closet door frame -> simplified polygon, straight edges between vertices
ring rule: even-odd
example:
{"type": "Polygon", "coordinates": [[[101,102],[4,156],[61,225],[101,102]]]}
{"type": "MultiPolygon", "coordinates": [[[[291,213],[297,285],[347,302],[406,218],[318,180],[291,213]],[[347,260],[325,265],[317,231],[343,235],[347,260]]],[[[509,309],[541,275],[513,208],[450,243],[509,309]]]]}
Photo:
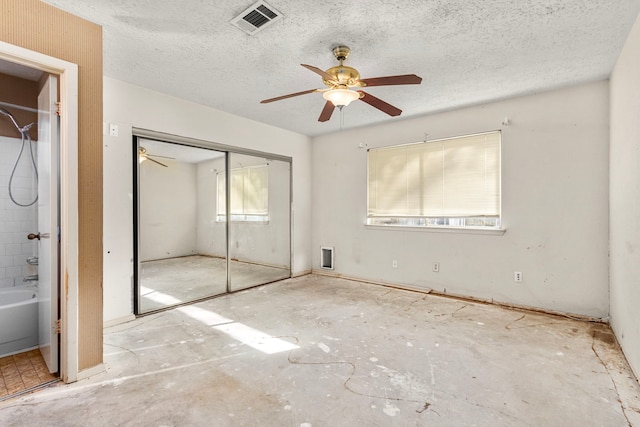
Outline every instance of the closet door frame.
{"type": "Polygon", "coordinates": [[[293,163],[291,157],[202,140],[138,128],[133,128],[132,147],[132,164],[134,181],[133,186],[133,229],[134,233],[133,246],[134,263],[133,274],[133,311],[136,316],[142,316],[162,311],[227,294],[232,293],[230,273],[230,213],[230,154],[241,154],[265,158],[265,159],[286,162],[290,164],[289,171],[289,223],[288,232],[289,246],[289,276],[291,278],[293,246],[293,214],[292,210],[293,204],[293,163]],[[144,138],[169,143],[223,152],[225,154],[226,194],[225,246],[226,250],[226,293],[199,298],[174,305],[170,305],[157,309],[142,311],[140,290],[141,264],[139,253],[140,229],[139,225],[140,219],[140,171],[138,158],[139,140],[144,138]]]}

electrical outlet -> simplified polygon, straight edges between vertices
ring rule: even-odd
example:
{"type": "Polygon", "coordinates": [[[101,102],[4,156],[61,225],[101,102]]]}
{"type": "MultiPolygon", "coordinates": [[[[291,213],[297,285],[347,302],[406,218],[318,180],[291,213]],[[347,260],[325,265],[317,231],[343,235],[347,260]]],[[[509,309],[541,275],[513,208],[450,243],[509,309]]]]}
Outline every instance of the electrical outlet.
{"type": "Polygon", "coordinates": [[[392,266],[393,268],[397,268],[398,266],[397,260],[393,260],[392,262],[392,266]]]}
{"type": "Polygon", "coordinates": [[[437,262],[433,263],[432,267],[432,271],[435,272],[439,272],[439,264],[440,263],[437,262]]]}
{"type": "Polygon", "coordinates": [[[523,278],[523,276],[522,272],[516,272],[518,271],[514,272],[514,281],[519,283],[522,282],[523,278]]]}
{"type": "Polygon", "coordinates": [[[119,132],[118,125],[116,124],[110,124],[109,127],[109,132],[110,136],[115,137],[117,137],[119,132]]]}

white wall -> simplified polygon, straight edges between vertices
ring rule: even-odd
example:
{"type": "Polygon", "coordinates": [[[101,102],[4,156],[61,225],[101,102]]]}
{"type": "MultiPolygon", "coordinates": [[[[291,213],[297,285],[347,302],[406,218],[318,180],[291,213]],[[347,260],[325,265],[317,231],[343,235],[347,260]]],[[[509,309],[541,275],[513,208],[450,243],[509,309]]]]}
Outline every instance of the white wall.
{"type": "Polygon", "coordinates": [[[166,168],[149,161],[140,164],[140,261],[146,261],[192,255],[197,253],[196,245],[197,241],[197,196],[196,192],[197,180],[197,168],[195,164],[169,160],[165,160],[166,168]]]}
{"type": "Polygon", "coordinates": [[[611,324],[632,368],[638,377],[640,373],[640,16],[639,16],[613,71],[611,78],[611,117],[610,186],[610,219],[611,271],[610,283],[611,301],[611,324]]]}
{"type": "Polygon", "coordinates": [[[118,137],[104,136],[104,318],[108,324],[130,317],[132,312],[133,237],[132,224],[132,127],[146,129],[292,157],[293,161],[293,274],[299,274],[311,269],[310,246],[311,221],[310,208],[311,150],[310,139],[306,136],[284,130],[126,83],[104,77],[104,122],[119,125],[118,137]]]}
{"type": "Polygon", "coordinates": [[[608,317],[608,309],[608,82],[603,81],[484,105],[314,138],[313,143],[313,174],[312,257],[314,269],[319,268],[319,246],[335,246],[335,273],[359,278],[438,290],[450,293],[596,317],[608,317]],[[357,147],[362,143],[370,148],[421,141],[426,133],[433,139],[500,129],[503,131],[502,164],[502,214],[505,235],[470,234],[428,231],[403,231],[366,227],[367,150],[357,147]],[[514,270],[523,272],[523,283],[513,283],[514,270]],[[440,262],[440,273],[434,273],[430,267],[433,262],[440,262]],[[506,116],[512,122],[508,127],[500,124],[506,116]],[[393,259],[398,260],[398,268],[391,267],[393,259]]]}
{"type": "MultiPolygon", "coordinates": [[[[10,177],[21,147],[21,139],[0,136],[0,287],[22,286],[24,276],[37,274],[37,266],[27,265],[27,258],[37,254],[37,240],[30,241],[26,238],[29,233],[37,231],[37,203],[29,207],[23,207],[16,205],[10,200],[8,188],[10,177]]],[[[33,201],[38,192],[28,147],[26,146],[15,173],[12,183],[12,193],[18,202],[25,204],[33,201]]],[[[38,142],[34,142],[33,146],[35,151],[38,142]]]]}

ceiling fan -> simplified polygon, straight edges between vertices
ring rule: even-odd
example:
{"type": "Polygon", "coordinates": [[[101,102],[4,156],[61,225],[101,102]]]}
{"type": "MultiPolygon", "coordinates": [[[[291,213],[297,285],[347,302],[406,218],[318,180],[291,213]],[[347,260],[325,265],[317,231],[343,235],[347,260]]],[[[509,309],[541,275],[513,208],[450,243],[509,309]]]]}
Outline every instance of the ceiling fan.
{"type": "Polygon", "coordinates": [[[176,158],[171,157],[156,155],[152,155],[148,153],[146,148],[140,146],[138,151],[139,157],[139,163],[143,163],[144,161],[148,160],[159,165],[164,167],[168,167],[168,165],[154,159],[153,157],[157,158],[174,159],[176,158]]]}
{"type": "Polygon", "coordinates": [[[362,90],[351,89],[375,86],[421,84],[422,78],[414,74],[379,77],[375,78],[361,79],[359,73],[355,68],[343,65],[350,52],[350,48],[346,46],[337,46],[332,49],[334,55],[340,64],[325,71],[310,65],[300,64],[304,67],[318,74],[323,78],[323,82],[327,87],[323,89],[314,89],[303,91],[268,99],[262,100],[261,103],[269,103],[293,97],[316,92],[322,92],[326,103],[317,121],[324,122],[329,120],[336,106],[340,109],[358,99],[391,116],[397,116],[401,114],[402,110],[362,90]]]}

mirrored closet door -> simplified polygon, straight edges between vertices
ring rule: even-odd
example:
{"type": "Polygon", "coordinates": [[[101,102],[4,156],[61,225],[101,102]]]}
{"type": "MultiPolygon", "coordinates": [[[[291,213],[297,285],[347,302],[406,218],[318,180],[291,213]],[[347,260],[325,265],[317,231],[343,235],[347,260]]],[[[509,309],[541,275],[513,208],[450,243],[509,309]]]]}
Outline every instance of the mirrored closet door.
{"type": "Polygon", "coordinates": [[[267,156],[232,152],[217,147],[211,148],[137,136],[134,141],[135,167],[135,250],[134,305],[136,314],[143,314],[287,278],[291,276],[291,162],[267,156]]]}
{"type": "Polygon", "coordinates": [[[290,163],[277,160],[242,154],[230,153],[230,184],[229,189],[230,209],[229,248],[230,276],[230,290],[233,291],[279,280],[290,277],[290,163]]]}

